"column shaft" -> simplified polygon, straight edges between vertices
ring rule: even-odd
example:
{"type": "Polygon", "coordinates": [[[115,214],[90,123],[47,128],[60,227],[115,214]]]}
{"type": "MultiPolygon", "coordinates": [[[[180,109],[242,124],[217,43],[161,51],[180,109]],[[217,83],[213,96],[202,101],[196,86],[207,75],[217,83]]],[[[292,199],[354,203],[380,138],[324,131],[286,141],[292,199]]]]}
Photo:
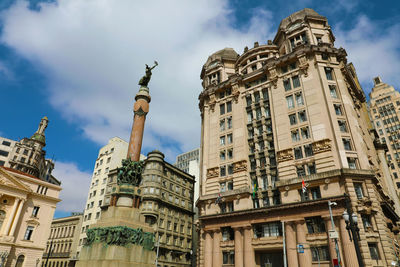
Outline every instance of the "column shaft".
{"type": "Polygon", "coordinates": [[[22,201],[19,199],[15,199],[14,202],[11,212],[8,218],[4,233],[6,234],[4,235],[8,235],[10,230],[11,225],[14,219],[16,210],[20,201],[22,201]]]}
{"type": "Polygon", "coordinates": [[[305,223],[306,222],[302,221],[301,222],[297,222],[296,227],[296,232],[297,240],[298,244],[303,244],[304,248],[304,253],[298,253],[298,255],[300,267],[308,267],[312,266],[312,262],[311,251],[309,248],[309,245],[305,244],[307,243],[306,238],[306,230],[305,223]]]}
{"type": "Polygon", "coordinates": [[[244,247],[243,245],[244,251],[244,266],[247,267],[254,267],[255,265],[255,255],[254,250],[252,246],[252,232],[251,227],[246,227],[244,230],[244,247]]]}
{"type": "Polygon", "coordinates": [[[242,233],[240,228],[235,228],[234,238],[235,240],[235,267],[243,267],[243,238],[242,233]]]}
{"type": "Polygon", "coordinates": [[[345,262],[345,266],[347,267],[358,266],[358,262],[357,257],[355,250],[354,243],[350,241],[349,234],[346,228],[346,224],[344,220],[342,218],[340,221],[340,232],[341,242],[344,254],[341,261],[345,262]]]}
{"type": "Polygon", "coordinates": [[[146,91],[139,91],[139,92],[136,96],[136,101],[134,105],[134,119],[129,143],[128,152],[128,158],[131,158],[132,161],[140,161],[140,155],[143,137],[144,128],[146,116],[149,110],[150,97],[146,91]]]}
{"type": "Polygon", "coordinates": [[[213,262],[213,267],[217,267],[222,265],[222,254],[220,249],[221,233],[220,231],[215,231],[213,235],[213,256],[212,254],[213,262]]]}
{"type": "MultiPolygon", "coordinates": [[[[330,252],[331,259],[336,259],[338,258],[337,255],[335,240],[330,238],[328,238],[329,254],[330,252]]],[[[332,224],[330,218],[325,218],[325,226],[326,224],[328,228],[326,229],[331,230],[333,229],[332,224]]]]}
{"type": "Polygon", "coordinates": [[[10,231],[10,236],[13,236],[17,225],[18,223],[22,208],[24,204],[24,200],[21,200],[19,204],[17,212],[13,223],[10,231]]]}
{"type": "Polygon", "coordinates": [[[287,222],[286,224],[285,222],[286,246],[286,250],[288,267],[299,267],[298,262],[296,246],[297,244],[296,239],[296,235],[294,227],[292,223],[287,222]]]}
{"type": "Polygon", "coordinates": [[[204,267],[212,267],[213,263],[212,261],[213,247],[212,239],[211,234],[210,232],[206,232],[205,235],[205,239],[204,256],[204,267]]]}

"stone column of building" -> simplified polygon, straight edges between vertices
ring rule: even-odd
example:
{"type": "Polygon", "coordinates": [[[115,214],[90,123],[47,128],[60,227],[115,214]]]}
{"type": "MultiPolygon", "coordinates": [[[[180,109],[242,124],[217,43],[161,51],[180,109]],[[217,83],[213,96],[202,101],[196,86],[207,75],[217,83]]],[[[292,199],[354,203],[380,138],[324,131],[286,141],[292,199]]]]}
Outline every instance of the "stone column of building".
{"type": "Polygon", "coordinates": [[[298,267],[298,262],[296,246],[297,245],[296,238],[295,227],[292,222],[285,222],[286,247],[287,261],[289,267],[298,267]]]}
{"type": "Polygon", "coordinates": [[[243,267],[243,243],[242,228],[234,228],[234,232],[235,250],[235,267],[243,267]]]}
{"type": "Polygon", "coordinates": [[[346,224],[344,220],[345,219],[341,219],[339,229],[340,227],[340,234],[341,244],[343,248],[344,255],[342,255],[342,261],[345,262],[345,266],[351,267],[352,266],[358,266],[358,262],[354,244],[350,239],[349,234],[346,228],[346,224]]]}
{"type": "Polygon", "coordinates": [[[204,257],[204,266],[207,267],[213,267],[213,260],[213,243],[211,235],[211,232],[207,231],[205,233],[205,238],[204,257]]]}
{"type": "Polygon", "coordinates": [[[19,218],[21,214],[22,208],[24,204],[25,200],[23,199],[22,198],[20,202],[19,200],[19,204],[16,215],[11,228],[10,233],[9,235],[12,236],[14,235],[17,224],[18,224],[19,218]]]}
{"type": "Polygon", "coordinates": [[[16,198],[14,201],[14,202],[11,212],[7,221],[7,222],[4,233],[7,235],[9,234],[10,228],[15,215],[16,210],[20,201],[21,200],[16,198]]]}
{"type": "Polygon", "coordinates": [[[305,249],[304,248],[304,253],[298,253],[299,261],[299,266],[302,267],[308,267],[312,265],[312,261],[311,252],[308,245],[306,245],[307,241],[306,240],[306,232],[305,221],[297,221],[296,224],[296,229],[297,243],[299,244],[303,244],[305,249]]]}
{"type": "Polygon", "coordinates": [[[144,127],[146,116],[149,110],[149,104],[151,100],[149,93],[149,89],[142,85],[139,91],[136,95],[135,98],[136,101],[133,108],[134,112],[134,121],[132,127],[127,156],[129,158],[133,161],[139,161],[143,137],[144,127]]]}
{"type": "Polygon", "coordinates": [[[244,266],[247,267],[251,267],[255,266],[255,255],[254,250],[252,246],[252,230],[251,226],[246,226],[244,229],[244,266]]]}
{"type": "Polygon", "coordinates": [[[222,266],[222,254],[220,248],[221,235],[221,231],[219,230],[215,230],[213,236],[213,247],[212,258],[213,266],[222,266]]]}
{"type": "Polygon", "coordinates": [[[391,179],[391,174],[387,163],[385,154],[386,154],[384,149],[378,146],[377,150],[378,158],[379,156],[381,170],[383,171],[385,182],[388,188],[388,190],[394,203],[395,208],[397,213],[399,213],[400,211],[400,206],[399,199],[397,195],[394,183],[392,177],[391,179]]]}

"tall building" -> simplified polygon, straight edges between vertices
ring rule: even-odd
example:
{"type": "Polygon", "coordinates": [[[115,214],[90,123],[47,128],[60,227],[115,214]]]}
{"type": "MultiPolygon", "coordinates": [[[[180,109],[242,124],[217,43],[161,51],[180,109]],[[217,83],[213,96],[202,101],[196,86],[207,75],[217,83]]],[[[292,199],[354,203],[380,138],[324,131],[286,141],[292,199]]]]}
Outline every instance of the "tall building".
{"type": "Polygon", "coordinates": [[[9,166],[9,156],[12,151],[12,150],[15,145],[16,141],[2,137],[0,137],[0,166],[10,167],[9,166]]]}
{"type": "Polygon", "coordinates": [[[110,199],[105,197],[107,186],[109,182],[108,177],[109,171],[121,166],[121,161],[126,158],[128,149],[128,143],[118,137],[114,137],[109,140],[108,144],[102,147],[99,151],[95,164],[92,178],[84,211],[82,226],[80,232],[80,236],[77,250],[79,254],[86,238],[86,230],[93,224],[97,222],[100,217],[101,211],[101,206],[109,204],[110,199]]]}
{"type": "Polygon", "coordinates": [[[388,150],[386,155],[390,170],[390,173],[396,185],[395,187],[398,196],[400,191],[400,182],[399,178],[400,174],[400,135],[398,132],[400,129],[400,123],[399,119],[400,115],[400,93],[394,89],[394,87],[382,82],[380,77],[373,78],[374,86],[370,94],[369,110],[371,118],[379,135],[381,143],[387,144],[388,150]]]}
{"type": "Polygon", "coordinates": [[[48,266],[73,267],[77,259],[77,252],[78,242],[80,235],[80,231],[82,222],[83,214],[81,213],[72,213],[71,216],[61,218],[53,219],[51,226],[50,235],[47,241],[47,244],[45,252],[43,255],[42,263],[42,267],[46,265],[48,266]]]}
{"type": "Polygon", "coordinates": [[[54,165],[46,165],[50,163],[44,158],[45,152],[42,148],[46,145],[45,142],[44,131],[47,125],[47,118],[42,119],[38,131],[30,138],[25,138],[19,142],[6,139],[2,139],[2,145],[11,149],[7,150],[2,147],[1,150],[8,153],[6,162],[11,165],[0,167],[0,266],[40,266],[43,253],[46,247],[46,240],[49,235],[51,222],[55,211],[56,205],[60,200],[58,197],[61,190],[60,182],[50,174],[54,165]]]}
{"type": "Polygon", "coordinates": [[[209,56],[201,71],[203,90],[199,96],[202,125],[200,155],[200,195],[197,204],[200,211],[200,251],[197,266],[208,267],[225,265],[238,266],[283,266],[283,256],[285,251],[289,267],[297,266],[305,267],[328,263],[340,258],[342,266],[359,266],[358,260],[364,262],[365,266],[389,266],[396,258],[396,252],[392,242],[397,239],[399,215],[394,211],[399,206],[390,189],[392,182],[386,170],[385,149],[376,137],[368,116],[365,94],[360,86],[354,67],[347,62],[345,49],[334,47],[335,38],[326,18],[311,9],[303,9],[282,20],[274,39],[264,44],[255,43],[253,48],[246,47],[241,55],[230,48],[225,48],[209,56]],[[360,238],[358,251],[346,227],[347,223],[342,216],[345,210],[357,218],[360,238]],[[337,245],[327,234],[332,228],[335,232],[337,245]],[[330,217],[328,201],[336,203],[332,205],[333,228],[330,217]]]}

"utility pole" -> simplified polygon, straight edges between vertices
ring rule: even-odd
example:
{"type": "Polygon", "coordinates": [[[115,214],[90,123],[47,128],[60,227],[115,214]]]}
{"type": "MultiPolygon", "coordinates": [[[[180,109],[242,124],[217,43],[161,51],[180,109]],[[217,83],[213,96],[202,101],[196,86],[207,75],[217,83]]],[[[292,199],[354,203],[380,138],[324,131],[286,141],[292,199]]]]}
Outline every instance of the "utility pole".
{"type": "MultiPolygon", "coordinates": [[[[329,200],[328,199],[328,204],[330,215],[332,230],[332,231],[336,232],[334,221],[332,213],[331,205],[337,205],[337,203],[336,202],[332,202],[329,200]]],[[[335,248],[339,265],[340,267],[341,265],[340,253],[339,251],[338,242],[337,238],[334,238],[335,246],[335,248]]]]}

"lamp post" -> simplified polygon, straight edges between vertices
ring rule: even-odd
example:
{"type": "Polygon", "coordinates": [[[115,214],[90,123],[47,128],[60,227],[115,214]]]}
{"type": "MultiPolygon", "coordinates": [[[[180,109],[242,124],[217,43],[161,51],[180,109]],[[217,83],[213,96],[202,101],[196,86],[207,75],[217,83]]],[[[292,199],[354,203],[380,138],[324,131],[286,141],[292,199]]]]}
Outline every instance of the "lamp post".
{"type": "MultiPolygon", "coordinates": [[[[336,206],[337,204],[336,202],[332,202],[329,200],[328,199],[328,204],[330,215],[332,230],[332,231],[336,232],[335,227],[334,220],[333,218],[331,206],[336,206]]],[[[337,238],[334,238],[335,246],[335,248],[339,265],[339,266],[341,265],[341,261],[339,249],[338,242],[337,238]]]]}
{"type": "Polygon", "coordinates": [[[346,209],[343,213],[343,218],[345,221],[348,232],[350,239],[350,241],[353,241],[354,243],[355,248],[358,261],[359,267],[364,267],[364,265],[361,254],[359,243],[359,229],[357,225],[358,218],[357,214],[353,212],[351,207],[350,200],[350,196],[345,193],[344,195],[345,199],[346,209]]]}

